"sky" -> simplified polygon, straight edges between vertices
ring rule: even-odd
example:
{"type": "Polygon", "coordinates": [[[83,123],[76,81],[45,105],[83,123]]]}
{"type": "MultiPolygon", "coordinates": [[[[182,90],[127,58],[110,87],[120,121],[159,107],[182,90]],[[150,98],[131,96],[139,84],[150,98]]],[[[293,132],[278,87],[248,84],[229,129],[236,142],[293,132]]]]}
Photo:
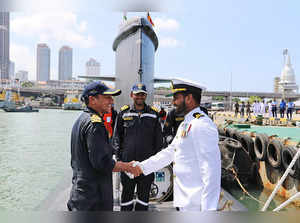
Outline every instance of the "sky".
{"type": "Polygon", "coordinates": [[[296,76],[296,83],[300,84],[298,76],[300,72],[300,31],[299,27],[300,17],[300,1],[292,1],[266,0],[262,1],[254,0],[248,1],[228,0],[224,1],[208,0],[154,0],[150,1],[144,0],[145,5],[142,7],[131,4],[133,0],[112,0],[108,1],[90,0],[81,1],[67,0],[38,1],[32,0],[19,0],[18,4],[23,6],[11,11],[10,44],[10,56],[15,65],[15,70],[29,70],[29,79],[36,80],[36,47],[38,43],[47,43],[51,50],[51,79],[58,79],[58,53],[61,46],[67,45],[73,48],[73,76],[85,75],[85,64],[90,58],[94,58],[101,63],[101,75],[111,75],[115,73],[115,54],[111,47],[118,33],[118,28],[123,18],[123,11],[127,10],[127,17],[146,16],[146,12],[130,12],[130,10],[140,11],[150,9],[151,16],[155,24],[154,28],[159,40],[159,46],[155,56],[155,76],[164,78],[179,77],[199,82],[206,86],[209,91],[220,91],[224,90],[269,92],[273,92],[273,80],[275,76],[279,76],[284,64],[282,50],[287,48],[291,56],[291,60],[296,76]]]}

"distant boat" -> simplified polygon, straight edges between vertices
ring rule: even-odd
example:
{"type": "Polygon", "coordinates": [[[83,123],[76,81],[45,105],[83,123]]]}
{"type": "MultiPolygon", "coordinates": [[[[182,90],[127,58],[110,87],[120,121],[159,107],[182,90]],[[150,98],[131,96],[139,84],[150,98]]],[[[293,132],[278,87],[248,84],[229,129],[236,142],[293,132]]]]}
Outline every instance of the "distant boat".
{"type": "Polygon", "coordinates": [[[32,108],[32,106],[25,106],[21,107],[6,107],[2,109],[6,112],[39,112],[39,110],[37,109],[32,108]]]}
{"type": "Polygon", "coordinates": [[[66,103],[62,105],[64,110],[82,110],[82,106],[81,103],[75,103],[69,102],[71,103],[66,103]]]}
{"type": "Polygon", "coordinates": [[[4,107],[5,101],[5,94],[6,94],[4,90],[0,93],[0,108],[4,107]]]}
{"type": "Polygon", "coordinates": [[[16,102],[20,102],[19,99],[20,98],[19,94],[18,94],[14,92],[9,88],[5,88],[7,89],[3,89],[3,90],[0,94],[0,108],[16,108],[16,102]]]}
{"type": "Polygon", "coordinates": [[[78,97],[78,93],[79,95],[78,91],[72,90],[74,91],[69,91],[68,90],[67,95],[64,100],[64,104],[62,106],[64,110],[82,110],[82,104],[79,100],[78,97]]]}

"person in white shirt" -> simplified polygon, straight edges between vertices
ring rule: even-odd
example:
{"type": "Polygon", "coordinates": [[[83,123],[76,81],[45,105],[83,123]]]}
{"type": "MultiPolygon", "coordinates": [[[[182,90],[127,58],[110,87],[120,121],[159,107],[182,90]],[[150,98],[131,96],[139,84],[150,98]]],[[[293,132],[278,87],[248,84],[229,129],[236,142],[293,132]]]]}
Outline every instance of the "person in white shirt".
{"type": "Polygon", "coordinates": [[[259,103],[260,109],[260,114],[264,116],[265,110],[265,106],[264,101],[262,101],[259,103]]]}
{"type": "Polygon", "coordinates": [[[272,99],[268,104],[268,108],[269,118],[273,117],[272,116],[272,99]]]}
{"type": "Polygon", "coordinates": [[[253,108],[254,117],[255,116],[257,116],[260,112],[260,103],[258,101],[254,101],[253,108]]]}
{"type": "Polygon", "coordinates": [[[252,107],[253,115],[256,116],[256,101],[254,101],[254,104],[253,102],[252,107]]]}
{"type": "Polygon", "coordinates": [[[198,84],[193,82],[181,79],[175,79],[172,81],[173,89],[173,103],[177,111],[185,113],[184,120],[180,125],[173,141],[169,146],[150,158],[140,163],[136,162],[136,167],[140,173],[147,175],[160,169],[168,165],[173,161],[174,183],[174,200],[173,205],[181,211],[200,211],[217,210],[221,187],[221,157],[218,145],[218,132],[216,126],[210,118],[200,110],[201,93],[204,88],[198,84]]]}

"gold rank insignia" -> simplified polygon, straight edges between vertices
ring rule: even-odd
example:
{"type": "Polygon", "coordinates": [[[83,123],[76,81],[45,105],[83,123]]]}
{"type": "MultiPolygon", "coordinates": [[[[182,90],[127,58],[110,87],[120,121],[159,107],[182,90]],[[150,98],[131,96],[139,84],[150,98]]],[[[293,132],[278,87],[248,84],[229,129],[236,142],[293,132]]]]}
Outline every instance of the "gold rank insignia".
{"type": "Polygon", "coordinates": [[[193,116],[194,117],[198,119],[201,117],[205,116],[204,115],[199,113],[194,113],[193,116]]]}
{"type": "Polygon", "coordinates": [[[152,110],[156,111],[158,113],[159,112],[157,108],[154,106],[150,107],[152,108],[152,110]]]}
{"type": "Polygon", "coordinates": [[[102,120],[98,115],[94,114],[91,116],[91,122],[94,123],[98,123],[96,122],[101,123],[102,121],[102,120]]]}
{"type": "Polygon", "coordinates": [[[125,105],[123,106],[122,106],[120,110],[123,111],[128,109],[129,107],[129,105],[125,105]]]}
{"type": "Polygon", "coordinates": [[[166,121],[164,125],[167,127],[169,126],[169,123],[167,122],[166,121]]]}

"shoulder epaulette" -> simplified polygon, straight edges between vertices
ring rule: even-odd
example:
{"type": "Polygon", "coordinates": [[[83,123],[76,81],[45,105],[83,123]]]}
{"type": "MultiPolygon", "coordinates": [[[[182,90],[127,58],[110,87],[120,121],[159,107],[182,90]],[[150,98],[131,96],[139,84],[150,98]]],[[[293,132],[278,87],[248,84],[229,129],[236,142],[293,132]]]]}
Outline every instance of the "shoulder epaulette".
{"type": "Polygon", "coordinates": [[[102,121],[102,120],[98,115],[94,114],[91,116],[91,122],[94,123],[98,123],[96,122],[101,123],[102,121]]]}
{"type": "Polygon", "coordinates": [[[204,116],[203,114],[198,113],[194,113],[193,116],[194,117],[198,119],[204,116]]]}
{"type": "Polygon", "coordinates": [[[128,109],[129,109],[129,105],[125,105],[121,107],[120,110],[120,111],[124,111],[128,109]]]}
{"type": "Polygon", "coordinates": [[[159,112],[157,108],[155,106],[151,106],[151,109],[158,113],[159,112]]]}

